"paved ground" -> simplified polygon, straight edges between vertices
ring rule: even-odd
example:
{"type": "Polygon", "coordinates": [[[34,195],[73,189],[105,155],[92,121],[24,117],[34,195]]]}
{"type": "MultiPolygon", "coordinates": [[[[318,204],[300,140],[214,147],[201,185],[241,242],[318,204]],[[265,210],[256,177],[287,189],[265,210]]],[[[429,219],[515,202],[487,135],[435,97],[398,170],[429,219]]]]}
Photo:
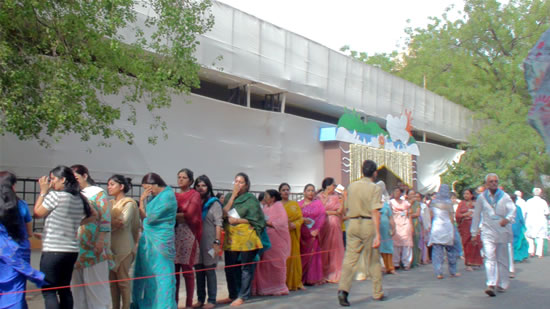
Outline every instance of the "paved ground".
{"type": "MultiPolygon", "coordinates": [[[[423,266],[406,272],[402,271],[395,275],[385,276],[383,281],[384,289],[387,299],[382,302],[375,301],[371,298],[372,288],[370,281],[355,281],[349,298],[353,308],[392,308],[407,309],[420,308],[425,309],[438,308],[467,309],[488,308],[511,309],[550,308],[549,296],[550,292],[550,256],[542,259],[531,259],[524,263],[516,264],[517,277],[511,281],[510,289],[504,293],[499,293],[496,297],[490,298],[483,293],[485,279],[484,271],[465,272],[461,261],[459,267],[462,277],[438,280],[434,278],[431,265],[423,266]]],[[[276,297],[254,297],[241,308],[339,308],[336,297],[337,285],[329,284],[318,287],[309,287],[307,291],[293,292],[289,295],[276,297]]],[[[222,268],[223,264],[218,266],[218,298],[226,297],[225,278],[222,268]]],[[[43,303],[40,293],[34,293],[27,296],[30,309],[43,308],[43,303]]],[[[39,253],[33,253],[33,264],[37,265],[39,258],[39,253]]],[[[183,286],[180,290],[180,299],[186,298],[183,286]]]]}

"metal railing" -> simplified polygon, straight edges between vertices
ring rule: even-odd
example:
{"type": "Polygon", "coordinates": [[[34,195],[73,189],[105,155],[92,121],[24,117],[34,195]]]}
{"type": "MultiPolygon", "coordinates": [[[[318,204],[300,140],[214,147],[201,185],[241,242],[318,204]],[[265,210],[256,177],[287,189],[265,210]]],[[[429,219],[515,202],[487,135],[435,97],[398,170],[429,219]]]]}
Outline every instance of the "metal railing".
{"type": "MultiPolygon", "coordinates": [[[[29,205],[29,210],[32,212],[35,202],[40,192],[40,188],[36,179],[28,178],[17,179],[16,188],[16,193],[19,198],[25,200],[29,205]]],[[[138,184],[132,184],[130,191],[125,195],[138,200],[142,192],[142,187],[138,184]]],[[[33,231],[41,231],[44,224],[44,219],[37,219],[33,218],[33,231]]],[[[303,193],[290,193],[290,200],[301,200],[303,197],[303,193]]],[[[233,192],[231,189],[213,189],[215,194],[221,193],[224,197],[227,193],[233,192]]],[[[95,184],[107,190],[107,182],[98,182],[95,184]]],[[[257,196],[264,191],[249,191],[257,196]]],[[[179,187],[172,186],[175,190],[179,187]]]]}

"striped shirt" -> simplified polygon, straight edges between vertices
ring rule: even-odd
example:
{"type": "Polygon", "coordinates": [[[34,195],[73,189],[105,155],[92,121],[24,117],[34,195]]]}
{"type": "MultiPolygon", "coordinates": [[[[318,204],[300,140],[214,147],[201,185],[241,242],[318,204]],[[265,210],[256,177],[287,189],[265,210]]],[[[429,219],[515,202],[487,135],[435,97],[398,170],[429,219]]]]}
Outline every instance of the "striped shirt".
{"type": "Polygon", "coordinates": [[[45,220],[43,240],[43,252],[79,252],[79,245],[77,235],[81,220],[85,217],[84,207],[80,196],[75,196],[67,192],[61,191],[51,191],[46,196],[42,204],[49,212],[45,220]]]}

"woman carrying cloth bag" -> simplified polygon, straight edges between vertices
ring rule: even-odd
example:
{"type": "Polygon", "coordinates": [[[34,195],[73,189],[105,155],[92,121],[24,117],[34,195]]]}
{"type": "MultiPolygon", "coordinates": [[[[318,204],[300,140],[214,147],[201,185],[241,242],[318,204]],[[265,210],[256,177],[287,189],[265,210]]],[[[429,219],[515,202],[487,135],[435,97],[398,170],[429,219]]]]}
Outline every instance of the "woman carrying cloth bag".
{"type": "Polygon", "coordinates": [[[251,264],[256,256],[259,250],[263,248],[260,236],[264,230],[266,224],[264,215],[258,200],[252,193],[248,192],[250,187],[250,181],[248,176],[244,173],[238,173],[235,178],[233,192],[227,195],[225,199],[224,214],[227,214],[227,220],[224,224],[225,234],[225,241],[223,247],[225,254],[225,265],[229,266],[242,263],[246,265],[234,267],[227,267],[225,269],[229,295],[228,299],[220,300],[219,303],[223,304],[231,303],[231,306],[240,306],[249,298],[251,291],[251,286],[254,274],[255,264],[251,264]]]}

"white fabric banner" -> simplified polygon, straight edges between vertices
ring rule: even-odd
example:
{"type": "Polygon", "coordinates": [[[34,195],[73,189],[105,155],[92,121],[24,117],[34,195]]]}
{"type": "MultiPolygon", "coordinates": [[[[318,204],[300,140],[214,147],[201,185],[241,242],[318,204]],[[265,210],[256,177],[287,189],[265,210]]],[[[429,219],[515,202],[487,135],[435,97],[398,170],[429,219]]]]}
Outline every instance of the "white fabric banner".
{"type": "Polygon", "coordinates": [[[465,151],[446,147],[435,144],[422,142],[417,142],[421,155],[417,159],[417,189],[420,193],[424,194],[437,191],[441,183],[440,175],[447,171],[447,164],[451,164],[453,162],[458,162],[465,151]]]}
{"type": "MultiPolygon", "coordinates": [[[[281,182],[289,182],[293,192],[301,192],[303,186],[308,183],[320,184],[324,176],[323,146],[319,139],[319,131],[324,123],[292,115],[252,109],[196,95],[185,96],[174,96],[171,108],[157,111],[168,126],[168,140],[159,139],[157,146],[147,143],[147,137],[151,135],[148,125],[152,118],[142,103],[138,107],[138,125],[130,128],[136,135],[134,146],[114,141],[112,147],[96,147],[97,140],[84,143],[76,136],[67,136],[47,150],[34,141],[20,141],[13,135],[0,136],[0,170],[9,170],[21,177],[37,178],[46,174],[57,165],[83,164],[89,168],[92,178],[105,182],[111,175],[118,173],[131,177],[135,185],[141,183],[141,177],[148,172],[157,172],[169,184],[176,184],[176,173],[182,168],[190,168],[196,177],[202,174],[209,176],[215,187],[229,189],[236,173],[245,172],[251,177],[252,190],[277,189],[281,182]]],[[[115,104],[121,100],[112,96],[106,101],[115,104]]]]}

